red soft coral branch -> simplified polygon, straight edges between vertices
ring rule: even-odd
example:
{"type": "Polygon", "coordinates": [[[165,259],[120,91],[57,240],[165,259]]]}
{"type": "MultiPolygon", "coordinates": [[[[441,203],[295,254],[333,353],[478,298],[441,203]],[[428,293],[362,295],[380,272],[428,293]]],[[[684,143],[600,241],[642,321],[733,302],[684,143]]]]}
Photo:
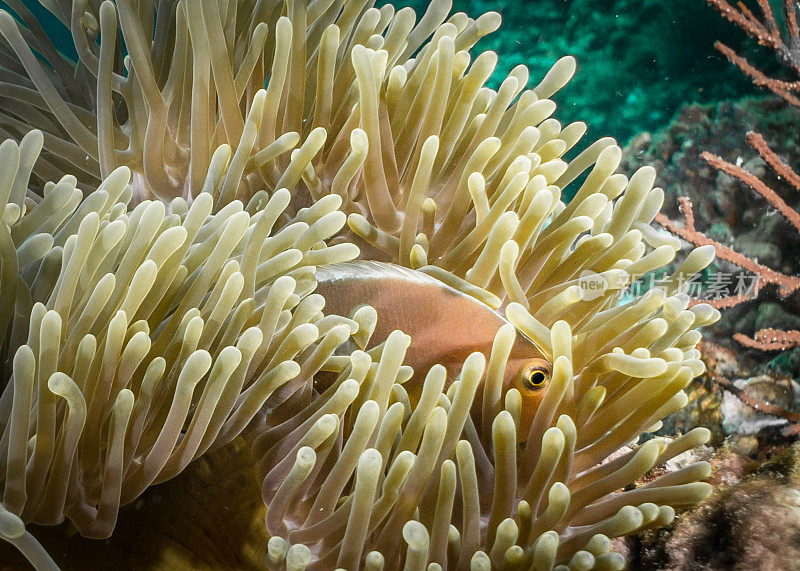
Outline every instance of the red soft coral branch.
{"type": "Polygon", "coordinates": [[[797,20],[795,8],[793,0],[784,0],[784,8],[783,6],[787,30],[790,38],[794,39],[800,37],[800,31],[797,20]]]}
{"type": "Polygon", "coordinates": [[[787,205],[775,192],[756,176],[740,167],[726,161],[720,157],[704,151],[701,155],[709,164],[717,169],[730,175],[751,187],[760,195],[766,199],[778,212],[800,232],[800,214],[787,205]]]}
{"type": "MultiPolygon", "coordinates": [[[[779,36],[778,26],[768,0],[757,0],[764,16],[766,26],[769,28],[771,34],[778,34],[779,36]]],[[[740,7],[744,7],[744,3],[739,2],[740,7]]]]}
{"type": "Polygon", "coordinates": [[[775,171],[777,175],[783,178],[793,186],[795,190],[800,190],[800,176],[789,166],[780,159],[769,147],[761,134],[752,131],[747,134],[747,141],[771,167],[775,171]]]}
{"type": "Polygon", "coordinates": [[[741,334],[735,334],[735,339],[745,346],[758,349],[765,351],[780,351],[795,347],[800,346],[800,331],[793,330],[789,331],[768,328],[759,330],[753,339],[741,334]]]}
{"type": "MultiPolygon", "coordinates": [[[[707,0],[708,4],[718,10],[724,18],[732,22],[760,44],[773,50],[795,77],[800,76],[800,28],[798,24],[798,11],[800,7],[796,0],[782,0],[783,32],[776,18],[769,0],[757,0],[762,16],[759,20],[740,0],[734,8],[727,0],[707,0]]],[[[684,228],[660,215],[655,220],[669,231],[696,245],[713,245],[719,257],[757,275],[761,281],[778,285],[781,295],[785,297],[800,289],[800,278],[777,272],[709,238],[695,228],[692,206],[688,198],[680,198],[680,207],[685,219],[684,228]]],[[[788,206],[784,200],[761,179],[742,168],[708,152],[701,155],[710,165],[748,185],[778,211],[796,230],[800,233],[800,212],[788,206]]],[[[788,81],[768,76],[726,45],[717,41],[716,47],[734,65],[757,85],[765,88],[800,110],[800,81],[788,81]]],[[[744,346],[764,351],[774,351],[800,347],[800,331],[786,331],[769,328],[757,331],[754,339],[739,333],[733,337],[744,346]]],[[[762,412],[784,418],[791,423],[784,431],[785,436],[800,434],[800,414],[756,399],[734,385],[731,381],[709,371],[709,376],[750,406],[762,412]]],[[[760,134],[750,131],[746,136],[750,145],[780,178],[789,183],[796,191],[800,191],[800,176],[775,153],[760,134]]],[[[740,295],[710,301],[717,308],[732,307],[749,299],[740,295]]]]}
{"type": "MultiPolygon", "coordinates": [[[[797,5],[790,0],[784,0],[782,8],[785,25],[784,36],[773,12],[769,0],[758,0],[763,18],[758,18],[740,1],[735,8],[725,0],[707,0],[710,5],[719,11],[723,17],[736,25],[760,44],[774,51],[788,67],[796,73],[800,73],[800,52],[798,48],[800,37],[797,21],[797,5]]],[[[780,83],[780,80],[769,78],[753,67],[737,54],[718,42],[717,47],[738,67],[758,84],[766,86],[783,97],[788,93],[772,89],[771,82],[780,83]]]]}
{"type": "MultiPolygon", "coordinates": [[[[664,215],[660,213],[656,216],[655,221],[667,230],[696,246],[713,245],[718,257],[734,264],[758,276],[761,281],[778,285],[782,296],[786,296],[800,288],[800,278],[790,276],[777,272],[710,238],[701,232],[695,229],[692,203],[688,197],[680,197],[679,201],[681,210],[684,216],[685,222],[683,227],[670,220],[664,215]]],[[[735,298],[721,298],[727,300],[717,307],[730,307],[748,299],[745,295],[735,298]],[[737,302],[730,301],[738,298],[737,302]]]]}
{"type": "Polygon", "coordinates": [[[761,8],[770,29],[758,20],[743,3],[739,2],[736,9],[725,0],[708,0],[709,4],[718,10],[723,17],[738,26],[760,44],[775,50],[780,49],[783,43],[780,37],[774,17],[767,1],[759,1],[761,8]]]}
{"type": "Polygon", "coordinates": [[[800,82],[796,81],[791,82],[769,77],[758,69],[751,65],[746,59],[739,55],[733,50],[721,42],[717,42],[714,46],[732,63],[737,67],[758,86],[766,88],[782,98],[790,104],[796,107],[800,107],[800,100],[790,92],[800,90],[800,82]]]}
{"type": "Polygon", "coordinates": [[[762,413],[782,418],[794,424],[800,423],[800,413],[788,410],[776,405],[756,399],[743,390],[737,387],[729,380],[719,375],[709,374],[710,378],[728,391],[732,393],[744,403],[762,413]]]}
{"type": "Polygon", "coordinates": [[[721,356],[723,361],[731,361],[736,362],[736,356],[734,352],[708,340],[703,340],[701,344],[701,350],[708,365],[707,375],[711,380],[725,390],[733,394],[747,405],[763,413],[786,419],[791,424],[782,431],[785,436],[789,436],[800,433],[800,413],[786,409],[775,404],[760,400],[752,396],[744,390],[738,387],[730,380],[719,373],[721,356]]]}

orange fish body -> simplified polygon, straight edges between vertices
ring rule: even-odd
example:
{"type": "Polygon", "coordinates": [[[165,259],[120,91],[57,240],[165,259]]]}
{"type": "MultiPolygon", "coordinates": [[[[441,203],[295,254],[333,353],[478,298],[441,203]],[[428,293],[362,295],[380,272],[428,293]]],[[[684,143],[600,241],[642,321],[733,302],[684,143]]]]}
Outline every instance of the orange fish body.
{"type": "MultiPolygon", "coordinates": [[[[355,308],[364,305],[373,306],[379,315],[370,346],[384,341],[392,331],[399,329],[410,336],[411,340],[404,363],[415,369],[414,377],[404,385],[413,401],[418,397],[427,371],[435,364],[442,364],[448,371],[448,379],[454,379],[469,354],[479,351],[489,358],[493,341],[499,328],[508,322],[504,317],[482,302],[422,272],[383,262],[358,261],[319,267],[316,275],[318,283],[317,291],[326,299],[325,314],[349,316],[355,308]]],[[[526,434],[545,392],[550,373],[550,366],[539,349],[519,331],[507,362],[502,394],[515,387],[522,395],[521,434],[526,434]]],[[[480,406],[481,398],[475,398],[476,405],[480,406]]]]}

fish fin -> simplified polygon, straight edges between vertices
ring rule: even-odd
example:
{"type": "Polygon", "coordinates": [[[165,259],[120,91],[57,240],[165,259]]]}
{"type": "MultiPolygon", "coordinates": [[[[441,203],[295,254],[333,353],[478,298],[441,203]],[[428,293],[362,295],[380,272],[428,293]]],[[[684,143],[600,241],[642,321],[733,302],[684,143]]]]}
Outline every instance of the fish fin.
{"type": "Polygon", "coordinates": [[[422,272],[387,262],[366,260],[356,260],[317,267],[316,276],[318,281],[337,281],[343,279],[369,279],[392,278],[420,283],[441,284],[442,282],[434,277],[422,272]]]}
{"type": "Polygon", "coordinates": [[[473,284],[441,268],[431,265],[425,266],[417,270],[387,262],[366,260],[355,260],[318,267],[316,273],[317,282],[329,282],[333,283],[340,280],[378,280],[384,278],[395,279],[423,285],[432,285],[445,288],[456,294],[469,297],[486,305],[496,311],[501,305],[501,300],[489,291],[473,284]]]}

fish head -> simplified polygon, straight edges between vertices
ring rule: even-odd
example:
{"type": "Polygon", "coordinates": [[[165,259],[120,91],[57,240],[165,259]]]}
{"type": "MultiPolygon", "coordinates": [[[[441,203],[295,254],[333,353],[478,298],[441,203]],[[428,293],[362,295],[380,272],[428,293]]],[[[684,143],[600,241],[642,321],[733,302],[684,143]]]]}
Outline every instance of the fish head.
{"type": "Polygon", "coordinates": [[[503,395],[512,388],[516,389],[521,397],[521,407],[519,423],[517,427],[518,442],[525,442],[536,413],[546,393],[550,383],[552,367],[550,362],[528,339],[518,339],[507,362],[504,380],[503,395]]]}

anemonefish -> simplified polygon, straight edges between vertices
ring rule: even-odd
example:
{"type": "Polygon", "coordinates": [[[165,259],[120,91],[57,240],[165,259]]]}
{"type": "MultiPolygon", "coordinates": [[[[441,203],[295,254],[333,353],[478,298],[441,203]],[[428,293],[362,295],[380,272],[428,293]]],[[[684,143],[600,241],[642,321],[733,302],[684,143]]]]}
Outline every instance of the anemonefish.
{"type": "MultiPolygon", "coordinates": [[[[437,363],[447,367],[450,382],[455,378],[468,355],[477,351],[489,358],[493,341],[499,328],[508,322],[502,315],[481,301],[444,283],[425,273],[389,263],[372,261],[355,261],[319,267],[316,272],[317,290],[326,300],[324,314],[349,316],[356,307],[367,305],[374,307],[378,315],[377,325],[370,342],[370,347],[385,340],[391,332],[398,329],[409,335],[411,340],[404,363],[413,367],[415,374],[405,385],[412,400],[419,395],[427,371],[437,363]]],[[[518,433],[524,439],[549,383],[551,372],[551,364],[536,345],[518,331],[506,367],[502,396],[512,387],[517,389],[522,397],[522,408],[518,433]]]]}

